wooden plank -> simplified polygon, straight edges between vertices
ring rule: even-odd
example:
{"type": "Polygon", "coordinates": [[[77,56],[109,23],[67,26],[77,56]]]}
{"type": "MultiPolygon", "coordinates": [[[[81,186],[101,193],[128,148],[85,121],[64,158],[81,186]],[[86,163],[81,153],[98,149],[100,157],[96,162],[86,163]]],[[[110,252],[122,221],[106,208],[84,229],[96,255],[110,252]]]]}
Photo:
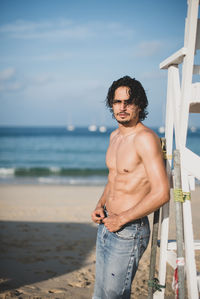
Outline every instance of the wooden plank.
{"type": "Polygon", "coordinates": [[[181,145],[185,147],[187,135],[188,122],[189,112],[189,108],[192,88],[191,89],[192,82],[193,70],[194,60],[195,48],[197,28],[199,1],[197,0],[192,0],[188,2],[188,11],[185,32],[184,47],[188,48],[187,49],[187,54],[184,58],[182,69],[181,97],[180,118],[180,123],[179,127],[181,132],[179,132],[180,136],[181,145]]]}
{"type": "MultiPolygon", "coordinates": [[[[192,200],[186,199],[183,205],[184,228],[185,253],[185,257],[186,263],[185,267],[187,280],[188,294],[189,299],[197,299],[198,297],[197,283],[196,268],[195,255],[194,251],[195,249],[194,242],[194,238],[192,221],[192,217],[191,204],[192,200]]],[[[182,183],[182,188],[183,192],[187,192],[188,193],[190,192],[189,185],[188,173],[182,167],[181,171],[182,183]]]]}
{"type": "Polygon", "coordinates": [[[199,180],[200,180],[200,157],[187,148],[185,146],[185,148],[181,150],[181,156],[182,166],[187,172],[195,177],[199,180]]]}
{"type": "Polygon", "coordinates": [[[190,103],[189,112],[192,113],[200,113],[200,83],[198,82],[192,84],[191,92],[190,103]]]}
{"type": "Polygon", "coordinates": [[[200,49],[200,19],[198,19],[197,28],[196,43],[195,49],[197,50],[200,49]]]}
{"type": "Polygon", "coordinates": [[[175,207],[176,229],[177,251],[177,258],[178,280],[178,298],[180,299],[184,299],[185,297],[184,276],[184,260],[183,239],[183,227],[182,202],[179,200],[182,200],[182,196],[181,175],[181,169],[180,158],[180,154],[179,150],[175,150],[174,153],[174,192],[181,191],[177,197],[178,198],[174,197],[175,203],[175,207]]]}
{"type": "Polygon", "coordinates": [[[192,84],[191,93],[190,103],[196,102],[200,102],[200,82],[197,82],[192,84]]]}
{"type": "MultiPolygon", "coordinates": [[[[174,107],[172,89],[173,91],[173,80],[174,66],[169,67],[168,75],[167,98],[166,108],[165,133],[166,142],[167,160],[166,166],[169,183],[171,180],[171,171],[172,159],[169,157],[172,157],[173,135],[173,128],[174,118],[173,120],[174,115],[173,111],[174,107]]],[[[170,201],[162,207],[161,225],[160,234],[161,238],[160,243],[160,247],[159,270],[159,277],[158,277],[160,285],[165,285],[166,279],[166,274],[167,252],[168,235],[169,225],[169,209],[170,201]]],[[[165,290],[163,289],[159,292],[155,292],[153,298],[164,299],[165,290]]]]}
{"type": "Polygon", "coordinates": [[[189,108],[189,112],[192,113],[200,113],[200,102],[196,103],[191,103],[189,108]]]}
{"type": "Polygon", "coordinates": [[[193,74],[196,75],[200,75],[200,65],[194,65],[193,68],[193,74]]]}
{"type": "Polygon", "coordinates": [[[160,64],[160,69],[168,69],[170,65],[174,65],[181,64],[183,61],[184,56],[187,54],[187,49],[184,47],[182,48],[166,59],[162,62],[160,64]]]}
{"type": "MultiPolygon", "coordinates": [[[[155,291],[154,287],[153,286],[153,282],[155,282],[155,277],[156,263],[157,245],[158,238],[159,222],[160,212],[160,208],[154,212],[153,224],[152,239],[151,247],[150,266],[149,274],[148,291],[148,299],[153,299],[153,294],[155,291]]],[[[161,145],[163,153],[164,160],[165,166],[166,168],[166,139],[164,138],[160,138],[161,145]]]]}

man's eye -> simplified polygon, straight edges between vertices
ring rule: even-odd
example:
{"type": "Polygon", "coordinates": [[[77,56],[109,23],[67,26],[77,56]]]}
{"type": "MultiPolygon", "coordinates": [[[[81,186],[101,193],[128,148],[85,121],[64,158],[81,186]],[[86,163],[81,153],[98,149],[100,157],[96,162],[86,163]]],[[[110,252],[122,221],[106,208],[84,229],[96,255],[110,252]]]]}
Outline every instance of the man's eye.
{"type": "Polygon", "coordinates": [[[119,100],[115,100],[114,99],[113,104],[119,104],[120,105],[123,101],[125,105],[129,105],[133,104],[133,103],[132,99],[128,99],[130,100],[121,101],[119,100]]]}
{"type": "Polygon", "coordinates": [[[133,103],[132,99],[130,99],[126,101],[127,106],[128,105],[131,105],[133,103]]]}

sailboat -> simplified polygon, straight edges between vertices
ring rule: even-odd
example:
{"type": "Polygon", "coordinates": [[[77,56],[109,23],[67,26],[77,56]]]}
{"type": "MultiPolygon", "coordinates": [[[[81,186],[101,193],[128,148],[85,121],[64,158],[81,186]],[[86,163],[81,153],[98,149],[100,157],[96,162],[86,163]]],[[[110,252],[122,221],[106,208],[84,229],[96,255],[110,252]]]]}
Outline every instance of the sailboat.
{"type": "Polygon", "coordinates": [[[105,133],[107,130],[108,129],[104,126],[100,126],[99,129],[99,130],[101,133],[105,133]]]}
{"type": "Polygon", "coordinates": [[[68,125],[67,127],[67,131],[70,131],[71,132],[75,130],[75,126],[71,125],[68,125]]]}
{"type": "Polygon", "coordinates": [[[198,130],[197,129],[195,126],[191,126],[190,129],[191,132],[194,133],[198,130]]]}
{"type": "Polygon", "coordinates": [[[93,124],[93,125],[88,126],[88,130],[91,132],[95,132],[97,130],[97,126],[93,124]]]}
{"type": "Polygon", "coordinates": [[[165,131],[165,127],[164,126],[160,126],[158,129],[159,133],[163,134],[165,131]]]}

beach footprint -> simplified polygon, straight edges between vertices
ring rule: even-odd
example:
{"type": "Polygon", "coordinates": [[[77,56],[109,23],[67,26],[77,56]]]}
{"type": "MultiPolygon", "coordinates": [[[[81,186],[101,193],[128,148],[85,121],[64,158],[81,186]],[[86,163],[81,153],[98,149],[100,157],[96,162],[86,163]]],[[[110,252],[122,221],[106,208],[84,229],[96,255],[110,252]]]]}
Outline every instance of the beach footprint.
{"type": "Polygon", "coordinates": [[[59,294],[67,292],[66,291],[66,289],[60,288],[53,288],[55,289],[50,289],[48,292],[48,293],[53,294],[59,294]]]}

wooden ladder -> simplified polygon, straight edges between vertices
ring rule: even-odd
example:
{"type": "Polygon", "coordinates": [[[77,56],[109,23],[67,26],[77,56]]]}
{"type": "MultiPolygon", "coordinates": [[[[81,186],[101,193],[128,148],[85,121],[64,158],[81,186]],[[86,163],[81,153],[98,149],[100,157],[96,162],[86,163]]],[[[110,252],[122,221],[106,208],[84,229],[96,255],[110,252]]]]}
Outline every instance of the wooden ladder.
{"type": "MultiPolygon", "coordinates": [[[[171,182],[171,186],[175,189],[173,197],[183,198],[183,202],[179,204],[183,223],[182,229],[184,233],[182,241],[180,242],[178,235],[176,241],[169,242],[168,238],[169,222],[169,202],[162,209],[160,236],[160,251],[159,272],[158,281],[160,285],[165,285],[166,277],[166,263],[168,262],[174,267],[186,274],[188,293],[188,298],[193,299],[198,299],[200,290],[198,290],[199,278],[197,277],[194,250],[200,248],[200,242],[193,239],[193,232],[190,193],[195,187],[195,179],[200,180],[200,157],[186,147],[188,124],[189,113],[200,113],[200,82],[193,83],[195,74],[200,74],[200,65],[194,65],[194,58],[198,49],[200,49],[200,21],[198,18],[199,0],[188,0],[188,10],[185,25],[184,46],[179,50],[161,63],[159,68],[168,70],[167,102],[166,107],[165,133],[166,143],[166,167],[169,181],[171,182]],[[175,137],[175,147],[176,151],[175,155],[178,156],[180,174],[179,179],[180,183],[178,189],[175,182],[172,183],[173,174],[172,165],[173,141],[173,137],[175,137]],[[184,247],[185,256],[179,256],[178,243],[181,243],[184,247]],[[179,68],[182,64],[182,78],[180,84],[180,73],[179,68]]],[[[156,291],[150,298],[164,298],[165,289],[163,287],[160,291],[156,291]]],[[[178,299],[184,299],[184,292],[181,291],[182,286],[179,275],[178,286],[178,299]]],[[[177,178],[173,177],[177,183],[177,178]]]]}

